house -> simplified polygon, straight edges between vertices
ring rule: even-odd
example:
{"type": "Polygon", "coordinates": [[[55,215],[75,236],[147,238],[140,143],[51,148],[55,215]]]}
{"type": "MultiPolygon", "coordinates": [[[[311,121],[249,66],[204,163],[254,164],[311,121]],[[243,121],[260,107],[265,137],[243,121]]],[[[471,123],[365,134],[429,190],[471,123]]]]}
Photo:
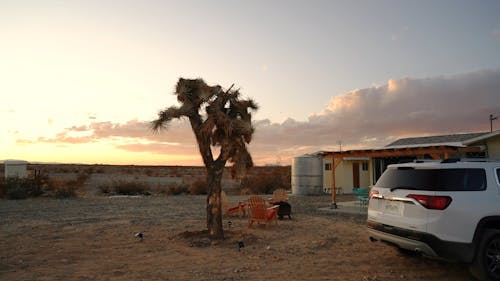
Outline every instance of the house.
{"type": "Polygon", "coordinates": [[[475,133],[419,137],[399,139],[383,148],[326,152],[319,152],[323,160],[323,190],[327,193],[331,193],[332,187],[339,193],[352,193],[353,187],[367,188],[376,182],[388,165],[398,163],[408,162],[416,160],[440,160],[450,158],[500,158],[500,130],[489,133],[475,133]]]}

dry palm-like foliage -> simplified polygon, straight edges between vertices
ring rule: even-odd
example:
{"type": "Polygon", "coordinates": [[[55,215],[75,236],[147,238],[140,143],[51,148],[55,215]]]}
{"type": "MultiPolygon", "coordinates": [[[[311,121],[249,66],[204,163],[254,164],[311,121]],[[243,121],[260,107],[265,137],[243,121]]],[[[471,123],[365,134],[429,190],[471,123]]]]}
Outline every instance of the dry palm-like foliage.
{"type": "Polygon", "coordinates": [[[250,99],[240,99],[239,90],[232,90],[232,86],[225,92],[220,85],[209,86],[201,79],[186,79],[180,78],[174,91],[181,106],[172,106],[160,112],[157,119],[152,122],[153,129],[158,130],[165,128],[172,119],[185,117],[189,119],[194,133],[196,137],[205,166],[209,167],[214,164],[223,167],[227,161],[233,164],[234,174],[240,174],[253,165],[252,159],[245,145],[251,142],[254,129],[251,122],[252,116],[251,111],[258,108],[255,102],[250,99]],[[211,147],[220,147],[220,154],[214,159],[211,147]],[[200,113],[204,110],[204,114],[200,113]]]}

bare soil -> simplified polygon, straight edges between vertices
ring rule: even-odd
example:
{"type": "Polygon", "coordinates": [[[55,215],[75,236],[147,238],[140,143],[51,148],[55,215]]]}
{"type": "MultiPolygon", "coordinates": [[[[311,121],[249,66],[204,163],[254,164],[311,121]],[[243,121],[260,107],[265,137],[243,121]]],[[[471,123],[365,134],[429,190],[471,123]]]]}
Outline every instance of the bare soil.
{"type": "MultiPolygon", "coordinates": [[[[226,240],[220,241],[210,241],[205,234],[205,196],[181,196],[159,197],[102,197],[63,200],[40,198],[17,201],[0,200],[0,280],[270,280],[424,280],[472,280],[465,265],[450,263],[414,256],[406,256],[394,248],[380,243],[369,243],[365,226],[366,216],[326,213],[318,211],[319,207],[328,206],[329,196],[300,197],[296,196],[289,198],[293,211],[291,220],[280,220],[277,225],[247,227],[245,218],[232,217],[224,219],[226,240]],[[133,235],[138,232],[143,232],[145,237],[142,241],[133,235]],[[244,248],[238,249],[239,242],[243,242],[244,248]]],[[[241,196],[230,196],[234,202],[245,198],[241,196]]]]}

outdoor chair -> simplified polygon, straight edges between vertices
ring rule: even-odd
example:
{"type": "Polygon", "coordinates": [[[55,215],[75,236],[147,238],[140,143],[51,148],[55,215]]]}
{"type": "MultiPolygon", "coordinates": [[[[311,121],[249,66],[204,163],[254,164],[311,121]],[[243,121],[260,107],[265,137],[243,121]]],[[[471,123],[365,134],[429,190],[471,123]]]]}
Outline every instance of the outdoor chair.
{"type": "Polygon", "coordinates": [[[229,216],[233,214],[237,214],[241,219],[245,214],[245,210],[246,204],[243,202],[239,202],[236,206],[232,204],[224,191],[221,191],[221,204],[223,212],[223,216],[225,217],[229,216]]]}
{"type": "Polygon", "coordinates": [[[355,187],[353,189],[353,193],[357,196],[360,206],[360,208],[366,207],[369,201],[369,190],[367,189],[362,189],[355,187]]]}
{"type": "Polygon", "coordinates": [[[277,205],[267,208],[266,203],[264,199],[258,196],[250,196],[248,200],[249,213],[248,228],[255,222],[260,223],[268,224],[274,220],[277,225],[277,211],[280,205],[277,205]]]}

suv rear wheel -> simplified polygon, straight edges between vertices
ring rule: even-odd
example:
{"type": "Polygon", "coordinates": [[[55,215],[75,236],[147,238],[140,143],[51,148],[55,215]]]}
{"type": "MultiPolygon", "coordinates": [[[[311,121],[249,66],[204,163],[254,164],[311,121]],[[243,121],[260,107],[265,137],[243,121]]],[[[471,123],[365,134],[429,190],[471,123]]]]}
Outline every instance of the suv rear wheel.
{"type": "Polygon", "coordinates": [[[481,280],[500,280],[500,230],[487,229],[485,233],[481,242],[476,256],[474,262],[471,266],[471,273],[477,278],[481,280]]]}

